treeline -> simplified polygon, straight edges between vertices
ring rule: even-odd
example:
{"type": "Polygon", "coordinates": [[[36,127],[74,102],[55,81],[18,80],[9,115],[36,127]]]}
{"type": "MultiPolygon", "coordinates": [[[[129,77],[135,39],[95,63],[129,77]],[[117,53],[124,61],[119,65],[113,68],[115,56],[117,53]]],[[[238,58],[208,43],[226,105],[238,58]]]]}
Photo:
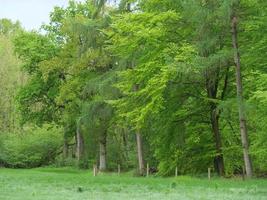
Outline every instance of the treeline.
{"type": "MultiPolygon", "coordinates": [[[[161,175],[173,174],[176,166],[179,174],[193,174],[206,172],[209,166],[220,175],[230,175],[242,173],[243,166],[248,177],[265,174],[267,170],[265,162],[267,155],[267,136],[266,129],[267,111],[265,107],[267,100],[267,67],[267,37],[265,37],[267,14],[267,2],[260,0],[212,0],[208,1],[190,0],[123,0],[116,3],[108,3],[104,0],[89,0],[83,3],[70,1],[67,8],[55,7],[50,16],[50,23],[42,26],[42,33],[19,30],[13,39],[14,50],[22,63],[22,70],[27,79],[26,84],[21,84],[15,98],[20,117],[20,128],[6,132],[23,132],[25,127],[34,125],[41,127],[43,133],[49,132],[49,127],[59,134],[63,131],[62,148],[52,148],[54,153],[48,152],[50,163],[60,162],[61,165],[73,164],[76,159],[80,167],[87,168],[97,164],[102,171],[115,169],[119,163],[123,170],[137,168],[139,174],[144,174],[146,162],[156,168],[161,175]]],[[[12,149],[2,141],[2,149],[12,149]]],[[[0,154],[0,161],[5,164],[7,160],[0,154]]],[[[60,137],[51,138],[51,142],[60,141],[60,137]]]]}

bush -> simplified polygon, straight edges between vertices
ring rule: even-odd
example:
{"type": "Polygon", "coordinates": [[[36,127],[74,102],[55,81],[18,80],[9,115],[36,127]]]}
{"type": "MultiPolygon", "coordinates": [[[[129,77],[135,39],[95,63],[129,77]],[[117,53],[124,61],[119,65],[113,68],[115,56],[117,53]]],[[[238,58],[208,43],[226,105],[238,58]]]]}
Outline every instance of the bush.
{"type": "Polygon", "coordinates": [[[62,129],[56,126],[52,125],[45,125],[41,128],[30,128],[25,131],[21,133],[11,134],[0,134],[0,161],[3,165],[7,167],[22,168],[26,168],[37,167],[43,165],[50,164],[60,152],[63,142],[63,133],[62,129]]]}

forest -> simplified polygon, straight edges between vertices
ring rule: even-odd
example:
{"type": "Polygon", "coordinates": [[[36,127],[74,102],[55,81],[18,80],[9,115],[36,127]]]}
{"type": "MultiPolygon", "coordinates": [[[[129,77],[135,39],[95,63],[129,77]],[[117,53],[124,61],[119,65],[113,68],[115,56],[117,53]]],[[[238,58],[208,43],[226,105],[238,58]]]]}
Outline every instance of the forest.
{"type": "Polygon", "coordinates": [[[50,22],[42,25],[38,31],[24,30],[19,21],[15,22],[5,18],[0,20],[0,164],[4,168],[69,167],[91,170],[95,165],[100,172],[116,172],[119,166],[122,172],[134,171],[135,176],[145,176],[147,169],[157,176],[191,175],[196,176],[207,173],[208,167],[215,176],[226,177],[234,177],[244,175],[248,178],[267,176],[267,100],[267,1],[263,0],[124,0],[113,2],[105,0],[89,0],[81,2],[71,0],[67,7],[54,7],[50,14],[50,22]]]}

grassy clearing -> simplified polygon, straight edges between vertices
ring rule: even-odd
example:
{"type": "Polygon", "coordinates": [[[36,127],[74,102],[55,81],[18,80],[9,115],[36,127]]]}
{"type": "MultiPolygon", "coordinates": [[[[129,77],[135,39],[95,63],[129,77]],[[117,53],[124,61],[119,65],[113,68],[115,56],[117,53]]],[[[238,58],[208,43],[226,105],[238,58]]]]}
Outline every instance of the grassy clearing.
{"type": "Polygon", "coordinates": [[[18,169],[0,169],[0,199],[3,200],[76,200],[92,200],[133,199],[140,199],[144,200],[153,199],[167,200],[174,199],[180,199],[185,200],[190,199],[205,200],[212,199],[256,200],[267,200],[267,180],[253,180],[245,181],[239,180],[217,179],[209,181],[205,179],[199,179],[187,177],[169,178],[142,178],[132,177],[126,174],[119,177],[115,174],[103,174],[93,178],[91,171],[82,171],[71,169],[58,169],[42,168],[40,169],[18,169]]]}

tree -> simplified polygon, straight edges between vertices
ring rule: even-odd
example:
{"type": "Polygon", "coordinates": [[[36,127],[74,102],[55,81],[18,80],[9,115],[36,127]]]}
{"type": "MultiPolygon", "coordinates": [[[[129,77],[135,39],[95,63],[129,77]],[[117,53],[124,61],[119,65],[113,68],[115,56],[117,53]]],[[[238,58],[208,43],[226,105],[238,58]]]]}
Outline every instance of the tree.
{"type": "Polygon", "coordinates": [[[9,37],[9,36],[13,36],[21,31],[22,31],[22,29],[21,25],[19,21],[16,21],[14,24],[11,20],[4,18],[2,19],[0,19],[0,33],[1,35],[5,35],[9,37]]]}
{"type": "MultiPolygon", "coordinates": [[[[266,168],[259,160],[267,158],[264,146],[266,138],[265,126],[266,114],[264,107],[266,103],[266,38],[264,34],[266,27],[266,2],[259,0],[242,1],[234,0],[211,0],[207,1],[189,0],[120,0],[116,6],[107,5],[105,0],[89,0],[85,2],[70,1],[66,8],[55,7],[50,16],[50,23],[42,27],[47,33],[19,31],[15,39],[15,49],[23,63],[23,69],[28,77],[27,82],[20,90],[17,96],[18,106],[22,116],[22,123],[33,123],[41,126],[46,123],[54,123],[65,128],[58,130],[64,131],[63,154],[64,159],[70,156],[68,152],[72,145],[76,146],[79,166],[84,168],[98,163],[101,171],[117,168],[117,164],[132,168],[137,165],[139,174],[143,175],[145,162],[159,169],[160,175],[171,175],[177,166],[179,174],[206,172],[207,167],[213,167],[220,176],[242,173],[242,162],[245,161],[247,176],[252,176],[250,156],[252,157],[256,173],[263,173],[266,168]],[[239,124],[241,128],[241,141],[239,134],[239,124]],[[252,146],[249,150],[248,140],[252,146]],[[234,88],[237,87],[237,96],[234,88]]],[[[7,103],[8,97],[16,89],[6,84],[1,91],[0,102],[2,106],[0,118],[5,122],[12,121],[3,111],[8,111],[8,116],[12,116],[13,103],[7,103]]],[[[17,28],[7,21],[0,21],[0,31],[5,32],[8,36],[2,34],[4,48],[9,50],[11,45],[4,40],[17,28]]],[[[2,51],[4,75],[13,64],[16,72],[16,63],[9,62],[12,58],[9,53],[2,51]]],[[[17,78],[17,73],[13,72],[9,75],[17,78]]],[[[6,79],[2,79],[4,83],[11,83],[6,79]]]]}
{"type": "Polygon", "coordinates": [[[22,28],[20,26],[18,22],[14,23],[7,19],[0,19],[0,60],[1,58],[0,67],[1,86],[0,93],[0,130],[3,132],[14,132],[20,128],[19,123],[19,119],[18,121],[19,116],[16,112],[15,98],[18,88],[24,84],[26,78],[24,74],[20,71],[20,67],[21,63],[17,56],[13,54],[14,46],[12,42],[13,38],[20,32],[22,28]]]}
{"type": "Polygon", "coordinates": [[[236,69],[236,79],[237,95],[239,111],[239,117],[240,129],[241,137],[243,152],[245,166],[246,172],[247,177],[250,178],[252,177],[252,164],[249,153],[249,146],[247,129],[245,111],[243,100],[243,88],[241,72],[241,66],[239,49],[238,40],[238,17],[236,12],[235,7],[233,7],[231,19],[232,23],[232,41],[234,52],[234,57],[236,69]]]}
{"type": "Polygon", "coordinates": [[[30,122],[35,123],[40,125],[46,122],[56,121],[58,116],[59,108],[56,104],[55,99],[57,95],[59,87],[62,81],[61,72],[45,75],[42,69],[42,64],[46,65],[45,64],[47,60],[52,58],[56,54],[57,50],[56,44],[48,37],[34,32],[23,32],[16,37],[14,42],[15,44],[15,51],[19,57],[23,62],[23,68],[24,72],[28,75],[28,81],[20,90],[17,97],[17,100],[19,104],[19,109],[22,115],[22,123],[30,122]]]}
{"type": "Polygon", "coordinates": [[[190,40],[194,41],[198,51],[198,57],[195,64],[201,66],[199,72],[203,78],[199,83],[202,83],[206,91],[207,97],[207,102],[209,106],[210,123],[215,145],[216,153],[214,157],[214,167],[219,175],[224,175],[224,163],[222,147],[223,144],[220,127],[220,115],[221,111],[219,108],[219,102],[225,100],[229,83],[231,61],[230,50],[227,39],[228,34],[227,30],[228,26],[228,22],[227,18],[228,14],[224,1],[211,1],[205,2],[193,1],[189,1],[188,4],[185,4],[183,13],[192,17],[187,20],[193,28],[193,34],[190,38],[190,40]]]}
{"type": "Polygon", "coordinates": [[[106,37],[103,31],[109,24],[109,17],[103,11],[105,8],[105,1],[88,1],[84,3],[78,3],[71,1],[66,9],[56,8],[51,15],[51,24],[44,27],[49,33],[61,46],[59,55],[53,59],[47,64],[46,73],[50,73],[56,71],[61,71],[65,77],[64,82],[60,88],[59,95],[56,102],[63,107],[63,113],[64,117],[61,122],[66,127],[70,124],[75,124],[76,128],[77,152],[79,160],[87,160],[86,151],[86,137],[83,129],[83,125],[89,131],[95,131],[94,135],[99,141],[100,154],[99,157],[101,170],[106,170],[106,144],[109,114],[106,116],[99,113],[110,113],[109,108],[105,102],[106,98],[104,94],[99,91],[102,83],[96,80],[105,81],[100,78],[112,69],[112,60],[103,47],[106,37]],[[99,120],[103,120],[103,124],[99,124],[99,120]],[[87,94],[86,89],[92,91],[87,94]],[[55,62],[62,64],[60,65],[55,65],[55,62]],[[82,112],[85,108],[86,113],[82,112]],[[65,40],[64,44],[61,42],[65,40]]]}
{"type": "MultiPolygon", "coordinates": [[[[118,88],[123,92],[124,96],[115,103],[117,111],[122,120],[127,122],[136,130],[143,130],[145,126],[146,122],[149,118],[159,114],[163,108],[164,98],[164,94],[168,87],[170,82],[174,80],[182,70],[189,56],[193,50],[191,46],[183,43],[182,34],[179,34],[176,26],[172,24],[180,24],[178,13],[170,11],[160,13],[147,12],[145,13],[127,13],[117,19],[112,27],[115,33],[112,38],[112,51],[119,57],[121,65],[129,66],[121,74],[121,79],[118,84],[118,88]]],[[[139,167],[142,174],[142,158],[139,156],[139,167]]],[[[140,141],[138,145],[140,148],[140,141]]],[[[141,154],[139,150],[139,155],[141,154]]]]}

